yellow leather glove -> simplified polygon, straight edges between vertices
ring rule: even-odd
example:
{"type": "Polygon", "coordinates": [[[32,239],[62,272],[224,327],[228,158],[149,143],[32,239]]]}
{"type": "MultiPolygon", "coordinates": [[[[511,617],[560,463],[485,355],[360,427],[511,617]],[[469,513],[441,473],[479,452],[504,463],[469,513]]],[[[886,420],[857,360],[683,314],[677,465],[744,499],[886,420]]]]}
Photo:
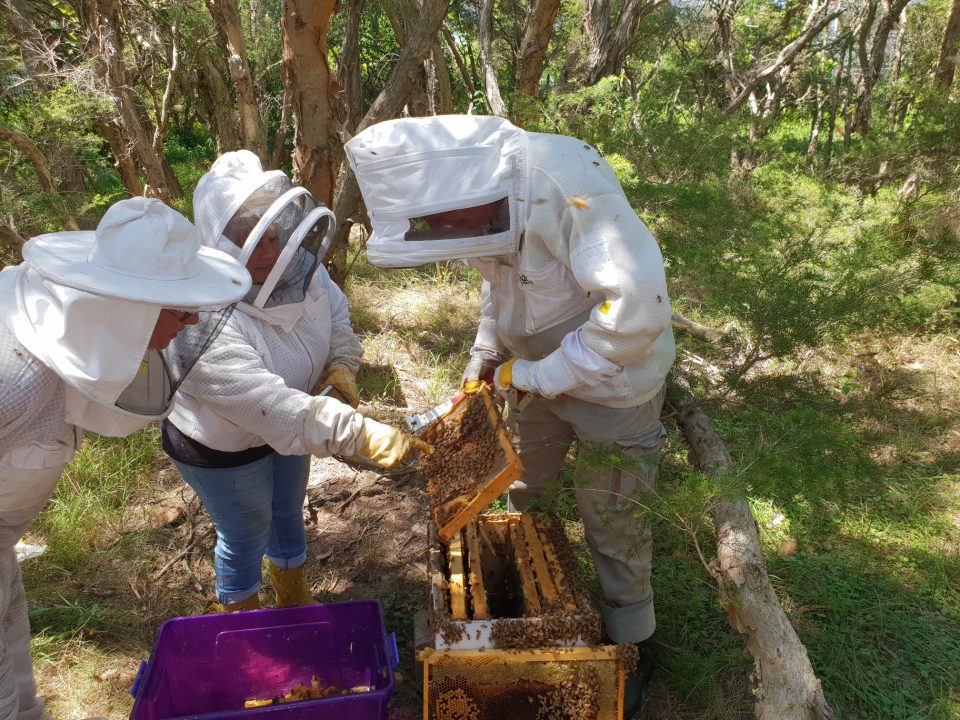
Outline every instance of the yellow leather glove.
{"type": "Polygon", "coordinates": [[[355,374],[347,369],[341,368],[333,368],[327,372],[317,387],[321,390],[328,385],[332,385],[352,407],[357,408],[360,403],[360,397],[355,374]]]}
{"type": "Polygon", "coordinates": [[[485,383],[492,384],[494,370],[497,366],[497,362],[486,360],[478,355],[472,356],[465,369],[462,380],[461,391],[467,395],[474,394],[479,391],[481,386],[485,383]]]}
{"type": "Polygon", "coordinates": [[[512,357],[508,361],[497,367],[494,373],[494,385],[496,390],[502,394],[511,387],[512,381],[512,371],[516,358],[512,357]]]}
{"type": "Polygon", "coordinates": [[[363,422],[364,438],[360,447],[360,452],[375,463],[386,469],[392,469],[402,462],[413,448],[417,448],[429,454],[433,454],[433,447],[427,443],[390,426],[376,421],[366,417],[363,422]]]}

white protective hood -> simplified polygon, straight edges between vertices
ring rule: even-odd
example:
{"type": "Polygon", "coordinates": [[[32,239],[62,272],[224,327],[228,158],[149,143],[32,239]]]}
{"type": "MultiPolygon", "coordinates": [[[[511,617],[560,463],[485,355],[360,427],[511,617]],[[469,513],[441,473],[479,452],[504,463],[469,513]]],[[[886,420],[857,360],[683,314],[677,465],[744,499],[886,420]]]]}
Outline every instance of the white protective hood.
{"type": "Polygon", "coordinates": [[[88,403],[89,414],[111,419],[86,421],[76,402],[68,403],[68,420],[85,428],[115,436],[121,427],[135,428],[167,413],[168,406],[150,414],[131,412],[116,407],[119,397],[138,380],[149,360],[147,347],[162,308],[219,312],[242,297],[250,287],[250,277],[238,262],[215,250],[200,247],[196,231],[184,217],[156,199],[134,198],[117,203],[108,209],[95,232],[62,232],[39,236],[25,243],[23,252],[26,262],[0,271],[0,309],[20,343],[55,372],[88,403]],[[118,414],[137,422],[119,422],[118,414]]]}
{"type": "Polygon", "coordinates": [[[282,171],[264,171],[258,157],[250,151],[242,150],[222,154],[201,179],[194,193],[194,212],[198,231],[204,244],[227,253],[245,265],[256,252],[260,242],[277,242],[281,251],[268,275],[261,284],[255,284],[239,307],[245,313],[289,331],[300,317],[307,301],[306,290],[330,245],[336,228],[335,217],[329,209],[315,201],[309,191],[302,187],[294,187],[282,171]]]}
{"type": "Polygon", "coordinates": [[[345,146],[347,157],[355,173],[374,229],[367,243],[367,254],[372,264],[389,267],[413,266],[433,261],[515,254],[526,222],[530,177],[530,156],[528,135],[501,117],[450,115],[389,120],[372,126],[357,134],[345,146]],[[489,226],[478,232],[450,232],[446,236],[422,230],[419,221],[431,215],[499,203],[509,208],[509,221],[489,226]]]}

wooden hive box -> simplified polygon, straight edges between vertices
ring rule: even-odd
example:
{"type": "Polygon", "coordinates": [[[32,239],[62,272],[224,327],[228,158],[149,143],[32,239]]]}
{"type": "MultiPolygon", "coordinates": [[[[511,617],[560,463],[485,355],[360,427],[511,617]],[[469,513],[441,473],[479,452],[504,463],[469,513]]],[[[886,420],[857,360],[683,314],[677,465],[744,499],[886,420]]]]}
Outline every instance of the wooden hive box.
{"type": "Polygon", "coordinates": [[[631,645],[613,646],[553,648],[529,650],[425,650],[418,656],[423,668],[423,720],[623,720],[625,676],[636,664],[636,647],[631,645]]]}
{"type": "Polygon", "coordinates": [[[572,554],[561,535],[551,532],[539,517],[528,513],[480,515],[445,544],[431,524],[428,565],[431,581],[429,615],[435,649],[521,648],[595,645],[599,642],[601,621],[582,586],[572,554]]]}

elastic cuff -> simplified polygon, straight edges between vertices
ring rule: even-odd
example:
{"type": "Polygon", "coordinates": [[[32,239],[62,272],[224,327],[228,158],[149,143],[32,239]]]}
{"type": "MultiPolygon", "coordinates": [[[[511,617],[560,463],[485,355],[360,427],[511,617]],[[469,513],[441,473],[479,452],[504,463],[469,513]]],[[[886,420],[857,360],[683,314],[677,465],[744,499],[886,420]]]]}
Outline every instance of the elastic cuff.
{"type": "Polygon", "coordinates": [[[301,566],[305,563],[306,555],[306,549],[303,552],[291,558],[278,558],[269,554],[266,555],[268,561],[278,568],[285,569],[293,569],[301,566]]]}
{"type": "Polygon", "coordinates": [[[608,636],[616,643],[638,643],[646,640],[654,633],[656,626],[653,599],[653,593],[640,602],[620,607],[613,606],[606,602],[602,603],[600,609],[608,636]]]}
{"type": "Polygon", "coordinates": [[[224,605],[228,605],[238,603],[243,601],[259,592],[262,586],[262,582],[258,581],[255,585],[247,589],[239,591],[224,592],[218,589],[217,593],[219,602],[224,605]]]}

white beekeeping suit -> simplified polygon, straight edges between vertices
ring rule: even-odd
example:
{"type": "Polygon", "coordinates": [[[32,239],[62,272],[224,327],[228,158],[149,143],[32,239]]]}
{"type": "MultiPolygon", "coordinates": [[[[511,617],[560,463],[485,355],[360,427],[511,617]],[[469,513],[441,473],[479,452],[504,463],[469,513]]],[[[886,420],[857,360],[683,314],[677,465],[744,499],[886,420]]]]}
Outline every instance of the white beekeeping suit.
{"type": "MultiPolygon", "coordinates": [[[[442,116],[385,121],[360,132],[344,146],[370,214],[373,231],[366,248],[373,264],[400,267],[464,257],[483,279],[479,327],[462,387],[469,393],[485,373],[510,402],[516,425],[514,440],[526,471],[509,492],[510,509],[525,509],[562,468],[567,450],[575,439],[579,441],[575,494],[606,601],[602,609],[608,635],[617,642],[643,643],[655,630],[650,570],[650,530],[636,510],[656,486],[658,454],[666,436],[659,420],[665,378],[675,354],[663,260],[654,238],[632,209],[610,166],[594,148],[574,138],[525,132],[499,117],[442,116]],[[617,464],[601,460],[617,456],[617,464]],[[595,445],[603,452],[591,457],[595,445]]],[[[631,703],[637,701],[642,683],[640,675],[631,676],[631,703]]],[[[646,652],[643,668],[653,668],[646,652]]]]}
{"type": "Polygon", "coordinates": [[[293,186],[282,171],[263,171],[257,156],[245,150],[222,155],[201,180],[194,194],[195,218],[203,243],[231,254],[245,264],[256,258],[258,245],[269,240],[279,245],[265,281],[254,285],[208,353],[201,360],[180,394],[169,420],[182,434],[216,451],[237,452],[265,445],[284,455],[356,455],[363,451],[366,438],[381,431],[381,425],[331,397],[316,397],[310,393],[330,370],[342,369],[355,374],[363,352],[350,324],[346,298],[320,263],[335,229],[332,212],[315,202],[307,189],[293,186]]]}
{"type": "Polygon", "coordinates": [[[110,207],[95,232],[61,232],[30,239],[23,248],[25,263],[0,271],[0,564],[0,720],[30,720],[47,717],[36,690],[30,662],[27,612],[22,580],[12,549],[24,530],[51,497],[58,477],[79,446],[82,428],[113,436],[129,434],[167,413],[177,386],[228,316],[230,304],[240,299],[250,287],[250,277],[239,263],[220,252],[201,247],[191,223],[156,199],[132,198],[110,207]]]}

